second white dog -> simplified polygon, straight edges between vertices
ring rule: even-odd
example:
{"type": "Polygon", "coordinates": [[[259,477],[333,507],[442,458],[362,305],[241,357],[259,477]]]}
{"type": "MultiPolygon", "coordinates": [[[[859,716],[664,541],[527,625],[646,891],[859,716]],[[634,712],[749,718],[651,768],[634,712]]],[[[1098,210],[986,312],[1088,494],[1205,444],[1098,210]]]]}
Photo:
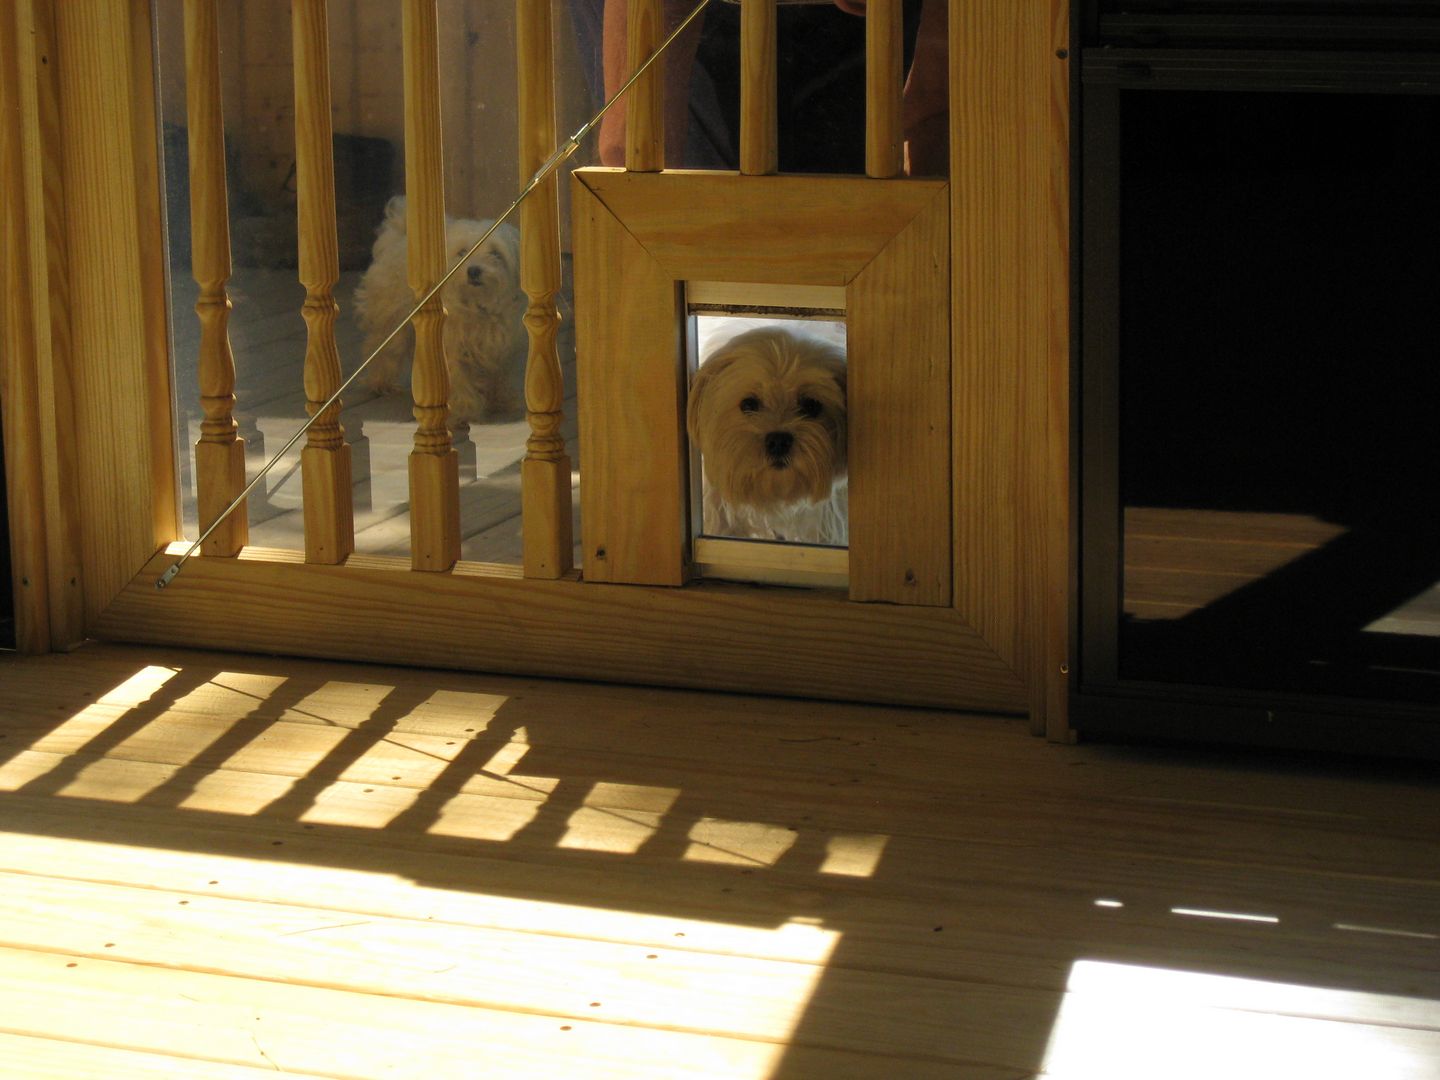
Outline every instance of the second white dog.
{"type": "MultiPolygon", "coordinates": [[[[450,414],[452,421],[469,423],[516,411],[523,405],[523,379],[528,340],[523,320],[528,300],[519,285],[519,240],[517,231],[508,224],[501,226],[439,293],[447,313],[442,337],[450,383],[450,414]]],[[[407,282],[407,241],[404,197],[391,198],[373,248],[373,261],[355,291],[356,319],[365,334],[364,350],[367,357],[414,306],[417,298],[407,282]]],[[[413,354],[414,331],[407,326],[371,364],[366,377],[371,388],[384,393],[398,390],[413,354]]],[[[447,268],[452,265],[476,243],[492,222],[446,217],[447,268]]]]}
{"type": "Polygon", "coordinates": [[[686,428],[702,456],[704,528],[709,534],[830,545],[848,544],[846,358],[841,347],[800,331],[768,327],[742,333],[719,346],[700,367],[690,387],[686,428]]]}

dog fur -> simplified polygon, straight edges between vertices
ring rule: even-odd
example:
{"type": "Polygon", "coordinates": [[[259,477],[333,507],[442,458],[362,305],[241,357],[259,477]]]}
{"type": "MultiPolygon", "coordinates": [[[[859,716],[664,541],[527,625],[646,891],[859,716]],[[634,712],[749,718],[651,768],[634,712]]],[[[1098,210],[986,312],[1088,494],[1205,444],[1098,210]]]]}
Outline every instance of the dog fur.
{"type": "MultiPolygon", "coordinates": [[[[506,223],[447,283],[439,295],[446,311],[443,340],[450,385],[450,420],[467,424],[516,412],[523,407],[523,378],[528,339],[523,320],[528,301],[519,284],[519,235],[506,223]]],[[[407,244],[405,198],[391,198],[372,250],[372,261],[355,291],[355,318],[365,334],[364,355],[368,356],[414,306],[417,298],[407,282],[407,244]]],[[[365,377],[370,388],[383,393],[399,391],[413,355],[414,330],[407,325],[372,363],[365,377]]],[[[490,225],[490,221],[446,217],[447,269],[462,257],[490,225]]]]}
{"type": "Polygon", "coordinates": [[[711,352],[692,381],[687,404],[687,429],[702,458],[704,528],[708,534],[842,546],[848,543],[846,360],[841,347],[801,331],[778,326],[750,330],[728,340],[711,352]]]}

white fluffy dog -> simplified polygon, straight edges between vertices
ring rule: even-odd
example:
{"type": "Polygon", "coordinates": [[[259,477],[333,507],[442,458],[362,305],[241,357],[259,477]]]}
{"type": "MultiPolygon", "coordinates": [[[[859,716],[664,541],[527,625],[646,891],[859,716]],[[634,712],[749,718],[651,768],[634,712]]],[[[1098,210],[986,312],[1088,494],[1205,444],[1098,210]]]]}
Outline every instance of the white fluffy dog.
{"type": "Polygon", "coordinates": [[[704,528],[709,534],[830,545],[848,544],[846,357],[841,347],[800,331],[770,327],[744,332],[722,344],[702,363],[692,383],[687,406],[687,428],[702,457],[704,528]]]}
{"type": "MultiPolygon", "coordinates": [[[[469,423],[513,412],[523,405],[523,378],[528,339],[523,320],[528,300],[519,285],[519,232],[507,224],[501,226],[439,293],[446,311],[443,340],[450,383],[450,415],[453,421],[469,423]]],[[[404,196],[391,199],[373,247],[373,260],[355,291],[356,319],[365,334],[364,355],[368,356],[414,306],[417,298],[407,282],[407,240],[404,196]]],[[[371,388],[386,393],[398,390],[413,353],[414,330],[408,325],[371,364],[366,377],[371,388]]],[[[477,242],[492,222],[446,217],[447,271],[477,242]]]]}

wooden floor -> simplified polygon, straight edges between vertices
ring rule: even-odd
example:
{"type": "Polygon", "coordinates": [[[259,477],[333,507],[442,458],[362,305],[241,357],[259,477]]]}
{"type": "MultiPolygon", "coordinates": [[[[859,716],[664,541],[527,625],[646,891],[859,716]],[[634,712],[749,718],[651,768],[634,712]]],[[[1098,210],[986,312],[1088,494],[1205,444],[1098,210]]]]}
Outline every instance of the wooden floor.
{"type": "Polygon", "coordinates": [[[252,1077],[835,1078],[1339,1078],[1440,1078],[1440,784],[1423,767],[1048,744],[1027,735],[1022,722],[944,714],[114,646],[89,646],[69,655],[0,662],[0,1072],[13,1077],[252,1077]]]}

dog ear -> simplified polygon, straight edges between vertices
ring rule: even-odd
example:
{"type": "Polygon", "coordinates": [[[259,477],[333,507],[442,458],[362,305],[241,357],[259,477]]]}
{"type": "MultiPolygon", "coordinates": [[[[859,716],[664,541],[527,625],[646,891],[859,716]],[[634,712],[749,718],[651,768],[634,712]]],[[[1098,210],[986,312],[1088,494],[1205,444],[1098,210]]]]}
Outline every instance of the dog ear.
{"type": "Polygon", "coordinates": [[[848,365],[845,358],[841,357],[833,365],[830,373],[832,378],[837,385],[842,397],[847,394],[847,377],[848,365]]]}
{"type": "Polygon", "coordinates": [[[506,223],[498,229],[493,239],[497,241],[497,249],[504,265],[509,279],[519,281],[519,255],[520,239],[518,231],[506,223]]]}
{"type": "Polygon", "coordinates": [[[406,197],[402,194],[392,197],[386,204],[384,221],[381,228],[390,228],[400,235],[405,235],[407,231],[406,197]]]}
{"type": "Polygon", "coordinates": [[[702,404],[708,397],[723,371],[739,358],[733,354],[723,351],[711,357],[699,367],[691,382],[687,404],[687,431],[692,442],[698,441],[698,420],[702,404]]]}

